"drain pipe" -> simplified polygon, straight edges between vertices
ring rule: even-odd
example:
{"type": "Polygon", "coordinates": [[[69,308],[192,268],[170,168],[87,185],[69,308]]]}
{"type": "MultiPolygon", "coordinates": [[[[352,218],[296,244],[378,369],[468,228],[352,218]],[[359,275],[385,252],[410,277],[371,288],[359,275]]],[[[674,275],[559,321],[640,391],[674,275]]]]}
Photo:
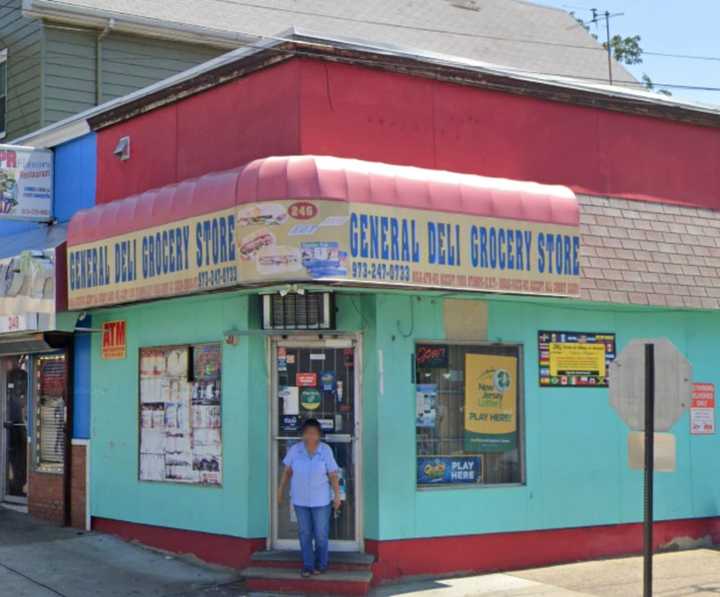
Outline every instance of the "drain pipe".
{"type": "Polygon", "coordinates": [[[102,43],[103,39],[108,36],[115,26],[115,18],[110,18],[103,30],[99,32],[96,38],[95,51],[96,68],[95,79],[95,106],[99,105],[102,101],[102,43]]]}

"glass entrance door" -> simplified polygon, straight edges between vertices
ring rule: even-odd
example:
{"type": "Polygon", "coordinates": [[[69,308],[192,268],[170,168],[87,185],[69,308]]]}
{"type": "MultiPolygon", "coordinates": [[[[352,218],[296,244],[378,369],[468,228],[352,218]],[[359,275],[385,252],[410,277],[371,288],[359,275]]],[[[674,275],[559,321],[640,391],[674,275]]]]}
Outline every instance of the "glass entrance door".
{"type": "Polygon", "coordinates": [[[330,549],[337,551],[353,551],[362,549],[359,515],[361,511],[359,500],[361,493],[358,487],[359,474],[358,457],[360,453],[359,438],[359,408],[358,349],[353,339],[318,341],[276,341],[271,346],[273,382],[271,393],[272,453],[272,547],[280,549],[299,549],[296,518],[288,498],[278,507],[276,496],[277,486],[282,470],[282,461],[289,447],[300,440],[300,426],[304,420],[311,417],[319,420],[323,429],[324,440],[332,449],[340,469],[340,481],[343,503],[339,512],[332,517],[330,531],[330,549]]]}
{"type": "Polygon", "coordinates": [[[17,503],[27,503],[28,467],[27,419],[28,413],[28,384],[27,357],[9,357],[2,359],[1,392],[3,429],[2,427],[3,497],[5,501],[17,503]]]}

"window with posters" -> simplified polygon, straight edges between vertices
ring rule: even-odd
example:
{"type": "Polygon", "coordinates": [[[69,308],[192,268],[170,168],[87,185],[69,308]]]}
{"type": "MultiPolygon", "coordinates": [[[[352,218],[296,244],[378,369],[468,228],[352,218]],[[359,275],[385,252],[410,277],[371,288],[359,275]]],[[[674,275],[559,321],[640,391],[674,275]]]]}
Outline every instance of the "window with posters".
{"type": "Polygon", "coordinates": [[[489,345],[417,343],[415,357],[417,481],[419,487],[522,483],[522,447],[523,443],[521,417],[521,350],[519,346],[498,344],[489,345]]]}
{"type": "Polygon", "coordinates": [[[221,346],[218,342],[193,345],[144,348],[140,349],[140,436],[139,479],[149,481],[217,485],[222,485],[221,346]]]}

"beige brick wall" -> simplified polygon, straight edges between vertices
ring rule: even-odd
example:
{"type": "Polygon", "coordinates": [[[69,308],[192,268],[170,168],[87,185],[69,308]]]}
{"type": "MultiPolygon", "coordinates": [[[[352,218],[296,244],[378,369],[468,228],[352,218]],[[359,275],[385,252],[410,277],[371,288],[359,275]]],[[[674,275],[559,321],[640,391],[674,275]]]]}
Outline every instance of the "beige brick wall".
{"type": "Polygon", "coordinates": [[[581,207],[582,252],[581,263],[583,276],[581,294],[583,299],[614,303],[712,309],[720,308],[720,213],[704,209],[600,197],[578,196],[581,207]]]}

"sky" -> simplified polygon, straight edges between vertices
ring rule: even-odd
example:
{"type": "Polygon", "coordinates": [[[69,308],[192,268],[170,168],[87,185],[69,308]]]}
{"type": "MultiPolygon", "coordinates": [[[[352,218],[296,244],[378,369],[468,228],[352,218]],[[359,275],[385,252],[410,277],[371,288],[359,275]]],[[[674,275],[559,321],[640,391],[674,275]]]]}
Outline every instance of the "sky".
{"type": "MultiPolygon", "coordinates": [[[[720,105],[720,36],[717,31],[720,20],[720,0],[531,0],[536,3],[575,12],[579,18],[591,19],[590,7],[613,13],[625,13],[611,19],[611,35],[618,34],[625,36],[641,35],[641,48],[647,51],[677,54],[710,56],[717,57],[717,61],[696,60],[651,56],[645,56],[642,65],[626,66],[638,79],[646,72],[659,87],[664,83],[718,88],[718,91],[700,91],[669,88],[675,97],[695,101],[720,105]]],[[[605,39],[604,20],[598,33],[601,41],[605,39]]]]}

